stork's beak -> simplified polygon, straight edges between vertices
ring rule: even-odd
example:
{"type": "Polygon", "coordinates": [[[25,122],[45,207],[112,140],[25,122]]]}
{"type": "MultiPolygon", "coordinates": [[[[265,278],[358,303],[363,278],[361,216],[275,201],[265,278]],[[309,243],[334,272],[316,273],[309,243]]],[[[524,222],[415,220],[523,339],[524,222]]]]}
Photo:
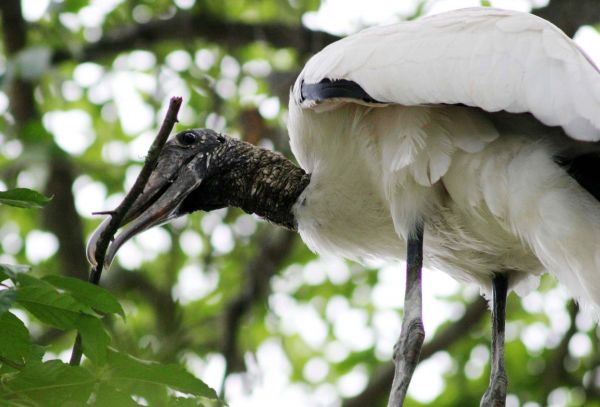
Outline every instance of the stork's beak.
{"type": "MultiPolygon", "coordinates": [[[[142,193],[136,200],[125,216],[122,224],[129,224],[114,240],[110,246],[105,258],[105,263],[108,268],[117,252],[122,245],[137,234],[154,226],[165,223],[184,214],[180,210],[181,204],[188,195],[198,188],[204,179],[208,176],[210,159],[218,148],[224,145],[225,138],[211,130],[201,129],[195,129],[180,133],[167,142],[161,153],[156,167],[153,171],[142,193]]],[[[101,235],[108,226],[111,218],[106,218],[93,233],[88,243],[86,253],[88,260],[92,266],[97,266],[96,253],[96,246],[101,235]]]]}

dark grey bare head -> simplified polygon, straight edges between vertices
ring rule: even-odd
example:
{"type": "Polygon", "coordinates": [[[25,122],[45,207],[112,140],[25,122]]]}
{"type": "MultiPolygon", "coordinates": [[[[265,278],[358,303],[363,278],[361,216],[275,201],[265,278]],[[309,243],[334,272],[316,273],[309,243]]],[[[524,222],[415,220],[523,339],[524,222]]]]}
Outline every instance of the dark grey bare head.
{"type": "MultiPolygon", "coordinates": [[[[292,229],[296,227],[292,207],[301,192],[308,185],[310,177],[303,171],[282,155],[221,134],[209,129],[190,129],[177,134],[168,141],[161,152],[157,165],[151,175],[145,188],[126,215],[123,224],[130,224],[114,241],[109,249],[106,260],[109,265],[118,249],[130,238],[145,230],[191,212],[199,210],[208,211],[230,206],[238,207],[249,213],[254,213],[274,223],[292,229]]],[[[109,222],[105,221],[94,233],[88,244],[88,260],[95,265],[94,251],[97,240],[109,222]]]]}

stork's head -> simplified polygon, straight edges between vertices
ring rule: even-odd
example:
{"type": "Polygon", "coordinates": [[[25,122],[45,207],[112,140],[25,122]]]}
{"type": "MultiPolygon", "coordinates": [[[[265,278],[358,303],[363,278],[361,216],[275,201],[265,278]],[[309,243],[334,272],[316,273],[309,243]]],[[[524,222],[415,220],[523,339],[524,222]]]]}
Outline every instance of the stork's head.
{"type": "MultiPolygon", "coordinates": [[[[144,189],[125,216],[123,224],[130,224],[115,239],[109,248],[105,261],[109,265],[120,247],[135,235],[154,226],[168,222],[178,217],[197,210],[209,211],[229,206],[237,206],[250,213],[255,213],[283,226],[293,228],[295,224],[291,208],[297,197],[308,183],[309,177],[303,171],[281,155],[207,129],[190,129],[177,134],[168,141],[161,152],[157,164],[144,189]]],[[[96,230],[88,243],[87,256],[91,264],[96,265],[95,252],[96,244],[101,234],[108,225],[108,218],[96,230]]]]}

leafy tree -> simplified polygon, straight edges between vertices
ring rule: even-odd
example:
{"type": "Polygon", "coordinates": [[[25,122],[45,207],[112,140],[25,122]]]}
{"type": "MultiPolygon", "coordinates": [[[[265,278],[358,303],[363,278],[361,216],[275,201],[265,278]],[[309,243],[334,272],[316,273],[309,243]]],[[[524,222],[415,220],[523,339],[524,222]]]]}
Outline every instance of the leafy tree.
{"type": "MultiPolygon", "coordinates": [[[[146,405],[159,406],[218,405],[217,392],[233,406],[262,392],[294,405],[384,406],[393,371],[390,359],[401,316],[402,266],[362,265],[316,258],[293,233],[277,229],[235,209],[191,215],[186,220],[150,231],[128,244],[97,287],[81,281],[86,279],[85,239],[100,221],[90,213],[115,208],[136,174],[163,115],[169,96],[179,95],[185,98],[178,128],[210,127],[289,154],[284,122],[289,87],[308,57],[338,37],[303,27],[301,17],[321,6],[317,0],[116,0],[110,1],[64,0],[34,1],[4,0],[0,2],[2,37],[0,112],[0,272],[0,405],[146,405]],[[76,332],[80,331],[85,359],[80,367],[67,364],[76,332]],[[43,190],[43,195],[17,188],[43,190]]],[[[528,406],[600,406],[598,340],[596,324],[573,304],[551,279],[543,279],[540,291],[521,299],[511,294],[507,314],[507,369],[510,377],[509,404],[528,406]]],[[[485,304],[470,287],[460,287],[438,272],[425,275],[425,323],[428,336],[409,405],[476,406],[488,380],[489,319],[485,304]]],[[[595,1],[552,0],[546,7],[533,11],[557,24],[572,36],[581,25],[600,23],[600,10],[595,1]]],[[[430,2],[415,2],[412,19],[425,11],[430,2]]]]}

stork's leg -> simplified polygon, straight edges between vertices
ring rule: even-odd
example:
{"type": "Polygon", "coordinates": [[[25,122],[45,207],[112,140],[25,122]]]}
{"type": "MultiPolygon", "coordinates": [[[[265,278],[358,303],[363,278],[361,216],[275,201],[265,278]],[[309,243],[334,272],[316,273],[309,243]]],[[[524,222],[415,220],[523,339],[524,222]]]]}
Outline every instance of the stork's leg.
{"type": "Polygon", "coordinates": [[[422,321],[422,308],[421,275],[423,252],[423,226],[419,225],[414,236],[408,239],[407,246],[407,260],[406,287],[404,305],[404,315],[401,334],[394,348],[395,373],[389,400],[388,407],[399,407],[403,405],[409,383],[418,362],[425,334],[422,321]]]}
{"type": "Polygon", "coordinates": [[[506,396],[508,381],[505,369],[504,360],[505,319],[505,315],[508,281],[506,274],[495,274],[493,281],[493,299],[492,322],[493,326],[492,335],[492,365],[489,386],[481,401],[480,407],[501,407],[505,406],[506,396]]]}

